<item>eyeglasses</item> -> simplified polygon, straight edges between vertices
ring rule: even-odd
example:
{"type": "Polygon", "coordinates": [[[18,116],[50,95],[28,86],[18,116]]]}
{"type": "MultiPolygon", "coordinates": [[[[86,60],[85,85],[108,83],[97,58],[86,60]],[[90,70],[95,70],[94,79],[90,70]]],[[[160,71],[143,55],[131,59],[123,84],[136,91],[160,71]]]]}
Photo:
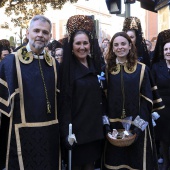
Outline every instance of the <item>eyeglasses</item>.
{"type": "Polygon", "coordinates": [[[60,54],[56,54],[55,57],[57,59],[62,57],[62,55],[60,54]]]}
{"type": "Polygon", "coordinates": [[[63,56],[60,54],[55,54],[55,58],[59,58],[63,56]]]}
{"type": "Polygon", "coordinates": [[[62,55],[60,54],[55,54],[55,57],[62,57],[62,55]]]}

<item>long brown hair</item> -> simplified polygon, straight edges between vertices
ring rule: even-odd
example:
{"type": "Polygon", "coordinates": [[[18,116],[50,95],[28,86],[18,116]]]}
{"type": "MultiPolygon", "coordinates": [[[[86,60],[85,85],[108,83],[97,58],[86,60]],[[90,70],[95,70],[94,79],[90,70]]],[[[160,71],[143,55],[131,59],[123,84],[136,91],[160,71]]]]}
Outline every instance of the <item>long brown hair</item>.
{"type": "Polygon", "coordinates": [[[119,36],[121,36],[125,38],[129,43],[130,45],[131,43],[131,49],[128,54],[127,57],[127,67],[130,71],[133,68],[137,61],[136,47],[133,44],[129,36],[124,32],[118,32],[112,37],[108,51],[106,55],[106,60],[109,72],[116,71],[117,67],[116,66],[116,59],[117,57],[113,51],[113,43],[114,39],[118,37],[119,36]]]}

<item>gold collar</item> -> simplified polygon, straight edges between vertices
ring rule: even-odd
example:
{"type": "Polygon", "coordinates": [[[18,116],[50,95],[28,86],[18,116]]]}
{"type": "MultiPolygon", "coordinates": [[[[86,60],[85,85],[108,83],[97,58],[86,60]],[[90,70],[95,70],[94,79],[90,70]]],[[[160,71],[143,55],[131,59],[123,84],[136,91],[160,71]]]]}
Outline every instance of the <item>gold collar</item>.
{"type": "Polygon", "coordinates": [[[127,67],[127,63],[122,64],[124,65],[118,63],[116,66],[116,71],[113,70],[111,73],[111,74],[115,75],[119,73],[121,69],[120,70],[120,66],[124,66],[124,71],[129,74],[134,73],[135,72],[137,67],[137,63],[135,64],[133,68],[129,69],[127,67]]]}
{"type": "MultiPolygon", "coordinates": [[[[28,52],[25,46],[24,46],[18,50],[17,53],[19,59],[22,63],[26,64],[30,64],[33,60],[34,56],[33,58],[33,54],[32,51],[28,52]]],[[[52,66],[53,60],[52,62],[52,57],[46,50],[44,56],[46,63],[50,66],[52,66]]]]}

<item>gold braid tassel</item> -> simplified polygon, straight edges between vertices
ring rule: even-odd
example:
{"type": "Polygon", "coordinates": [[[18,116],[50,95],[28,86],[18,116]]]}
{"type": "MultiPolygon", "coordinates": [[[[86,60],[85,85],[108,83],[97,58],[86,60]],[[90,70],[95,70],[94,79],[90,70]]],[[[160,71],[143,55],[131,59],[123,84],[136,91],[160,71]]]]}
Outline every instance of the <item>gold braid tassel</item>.
{"type": "Polygon", "coordinates": [[[51,113],[51,105],[49,101],[47,101],[47,113],[51,113]]]}
{"type": "Polygon", "coordinates": [[[41,65],[39,56],[38,55],[39,66],[42,79],[44,87],[45,94],[46,98],[47,106],[47,113],[51,113],[51,105],[49,101],[48,96],[47,90],[44,77],[42,67],[41,65]]]}
{"type": "Polygon", "coordinates": [[[123,65],[121,65],[121,86],[123,101],[122,106],[123,104],[122,112],[121,119],[124,119],[126,117],[125,106],[125,95],[124,86],[123,73],[123,65]]]}
{"type": "Polygon", "coordinates": [[[122,119],[126,118],[126,114],[125,109],[122,109],[122,113],[121,118],[122,119]]]}

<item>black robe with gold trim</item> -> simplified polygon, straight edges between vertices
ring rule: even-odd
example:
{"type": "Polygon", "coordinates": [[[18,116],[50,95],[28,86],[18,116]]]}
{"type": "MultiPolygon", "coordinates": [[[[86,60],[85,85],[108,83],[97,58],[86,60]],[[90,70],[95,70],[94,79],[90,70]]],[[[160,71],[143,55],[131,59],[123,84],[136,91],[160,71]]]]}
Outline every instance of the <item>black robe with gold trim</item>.
{"type": "Polygon", "coordinates": [[[152,70],[153,76],[156,83],[158,87],[158,90],[163,101],[165,105],[165,109],[158,111],[160,117],[156,122],[155,130],[156,138],[157,139],[166,143],[170,145],[170,128],[169,124],[170,120],[170,71],[168,71],[167,65],[165,60],[162,60],[158,62],[154,64],[153,63],[152,70]]]}
{"type": "MultiPolygon", "coordinates": [[[[0,135],[0,147],[0,151],[3,147],[3,152],[0,153],[0,158],[6,156],[6,161],[5,166],[7,170],[54,170],[61,170],[60,164],[59,141],[59,125],[57,115],[57,68],[55,60],[53,60],[53,66],[49,66],[44,59],[40,59],[41,64],[44,76],[45,83],[47,90],[48,96],[51,106],[51,113],[47,113],[47,106],[45,93],[42,78],[40,72],[39,63],[38,59],[34,59],[30,64],[24,64],[19,61],[17,56],[10,54],[0,64],[0,112],[5,116],[9,117],[9,124],[6,122],[6,126],[9,125],[8,136],[7,138],[8,140],[6,144],[4,142],[2,134],[4,134],[5,127],[2,121],[2,126],[0,135]],[[7,146],[4,150],[5,145],[7,146]]],[[[4,165],[4,160],[0,159],[1,163],[1,166],[4,165]]]]}
{"type": "MultiPolygon", "coordinates": [[[[143,119],[149,123],[146,129],[140,134],[138,139],[131,145],[127,147],[118,147],[114,146],[107,141],[106,142],[104,153],[104,169],[119,169],[124,170],[122,169],[139,170],[152,170],[157,169],[157,163],[154,144],[154,136],[151,115],[152,110],[160,109],[164,107],[158,94],[155,89],[154,83],[153,81],[148,67],[141,63],[137,63],[136,71],[130,73],[124,70],[124,65],[122,69],[123,73],[124,88],[125,100],[125,106],[126,116],[132,116],[133,121],[136,117],[138,115],[143,119]]],[[[119,73],[114,74],[108,73],[108,88],[107,92],[108,98],[108,111],[111,129],[122,129],[123,127],[121,121],[121,117],[123,105],[123,101],[121,85],[121,71],[117,72],[119,73]]],[[[134,130],[134,125],[131,125],[131,130],[134,130]]]]}

